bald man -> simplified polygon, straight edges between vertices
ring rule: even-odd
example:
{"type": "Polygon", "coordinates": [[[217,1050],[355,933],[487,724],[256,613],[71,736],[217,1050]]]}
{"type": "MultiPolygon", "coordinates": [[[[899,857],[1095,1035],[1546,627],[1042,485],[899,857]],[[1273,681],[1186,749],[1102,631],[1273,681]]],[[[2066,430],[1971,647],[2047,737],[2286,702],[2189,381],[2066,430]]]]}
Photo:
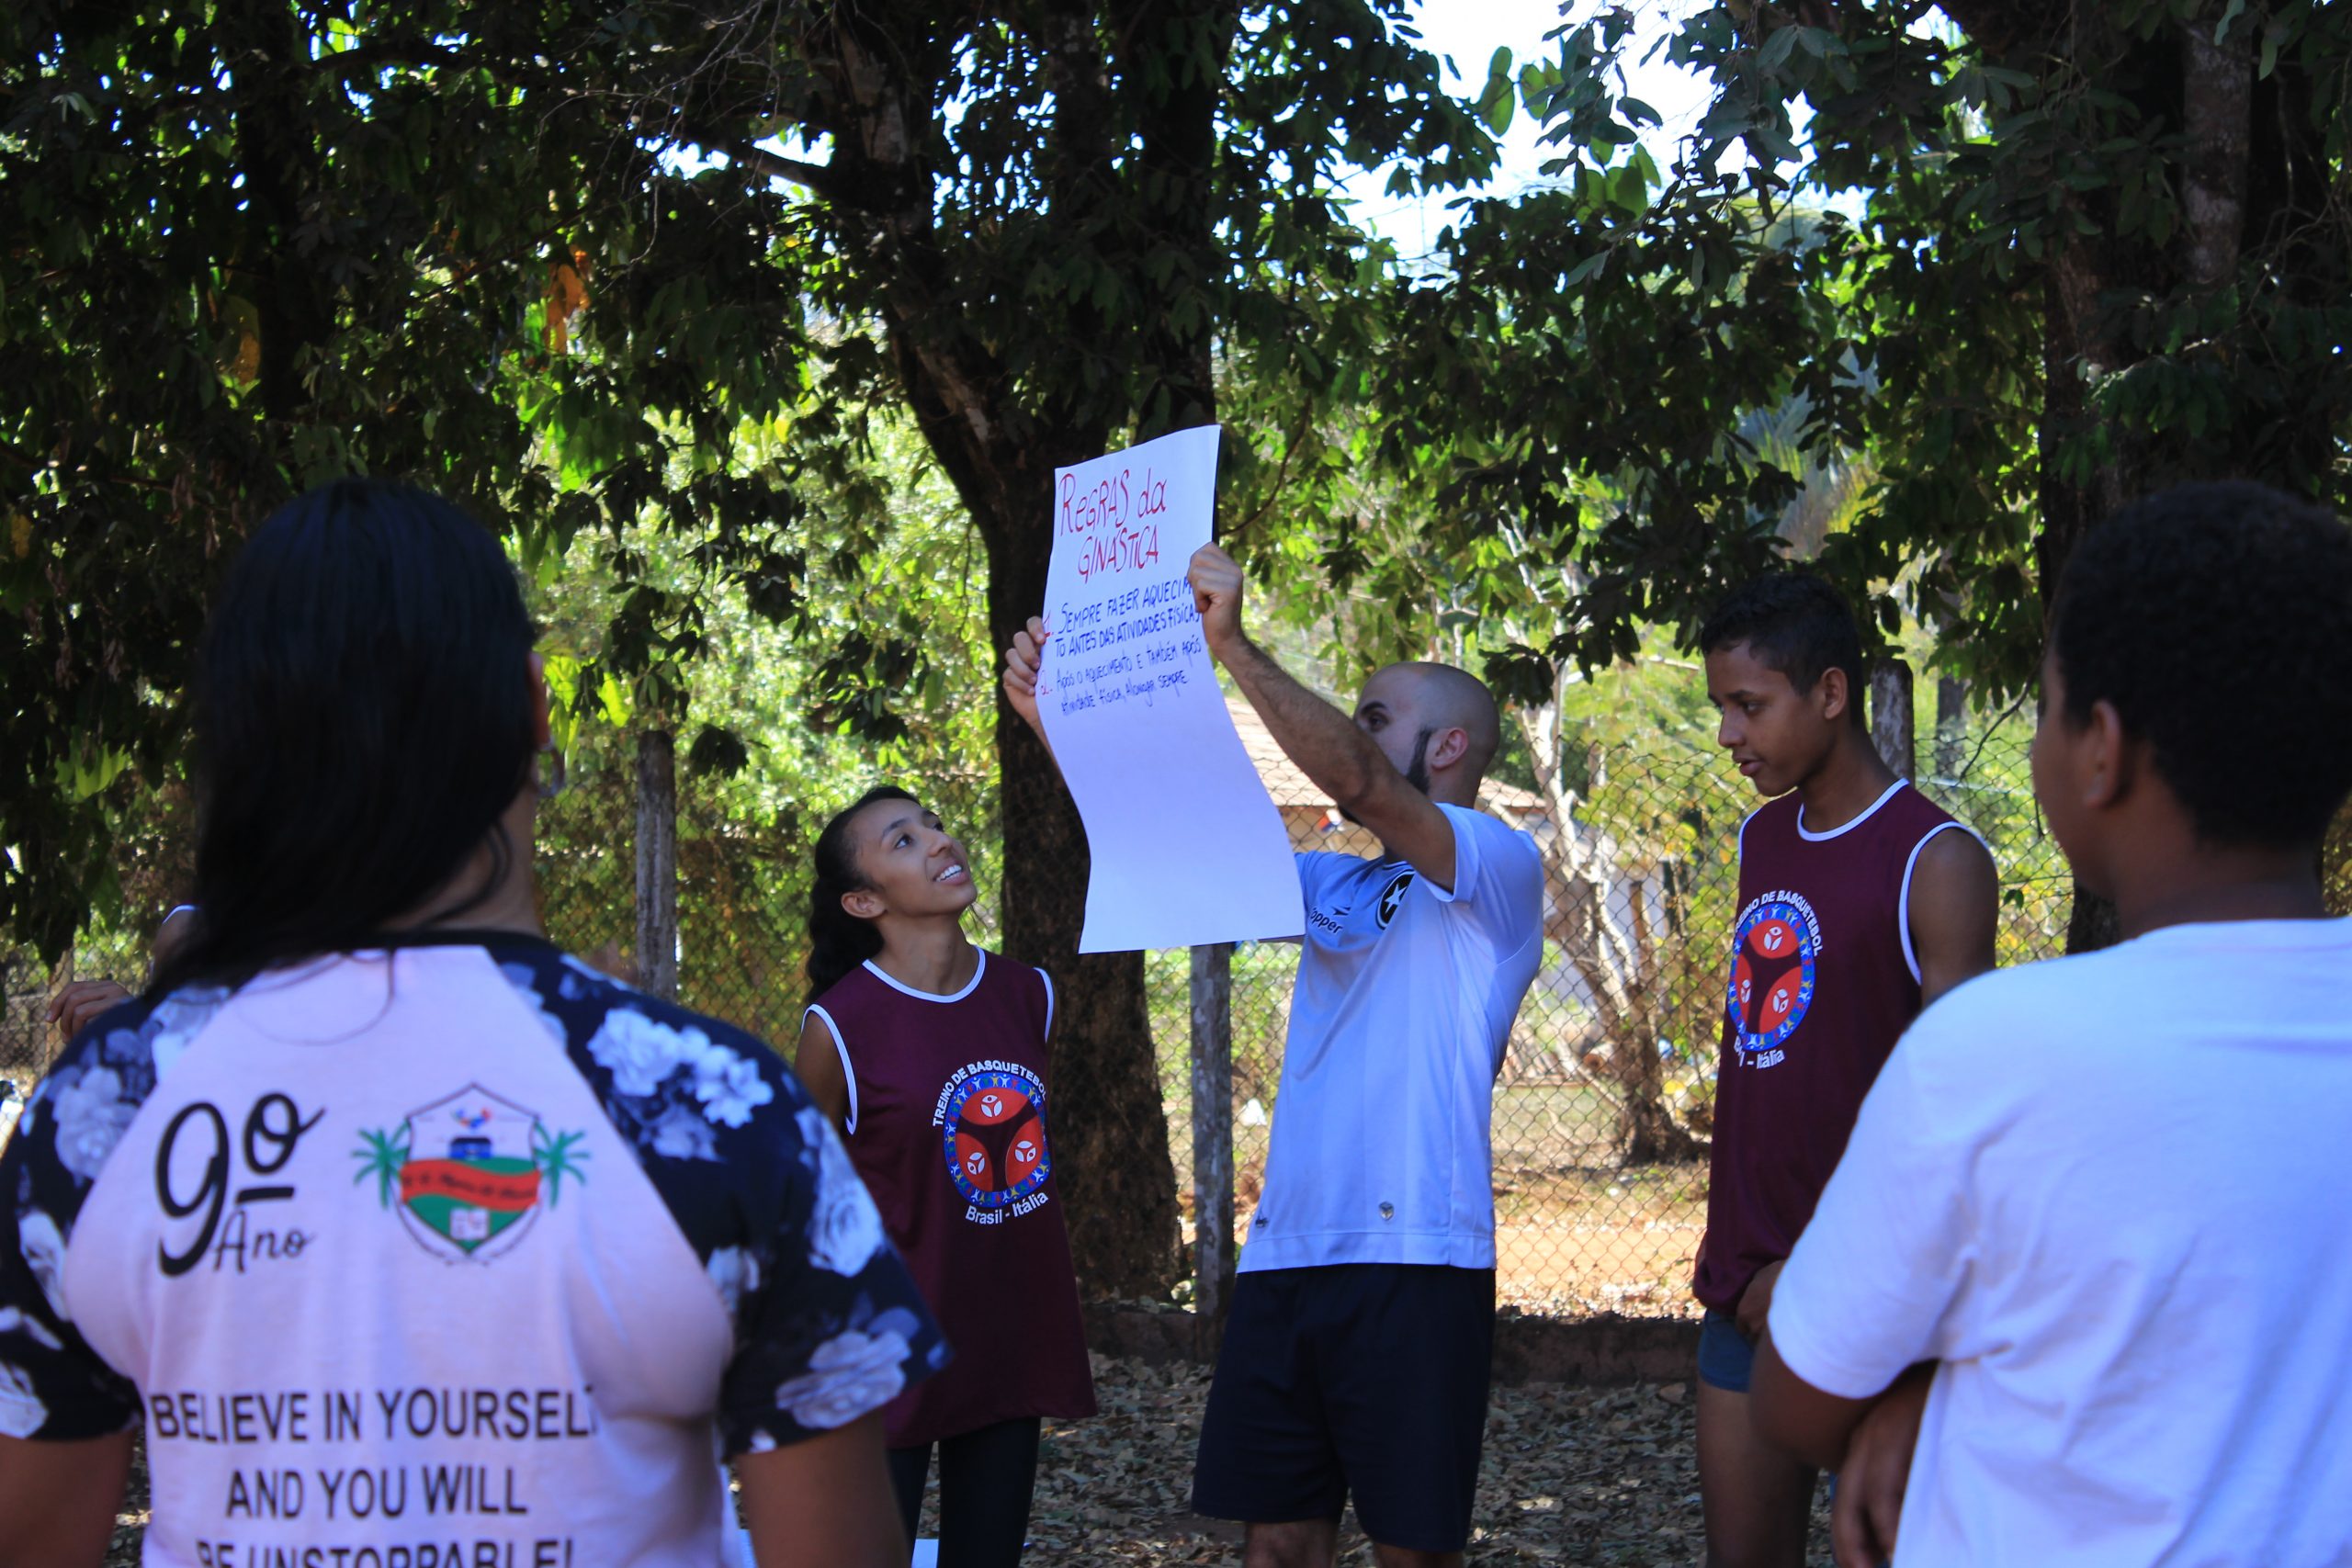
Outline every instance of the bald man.
{"type": "MultiPolygon", "coordinates": [[[[1390,665],[1367,681],[1352,717],[1314,695],[1248,637],[1241,626],[1242,571],[1214,545],[1195,553],[1188,568],[1207,644],[1290,758],[1384,848],[1375,860],[1322,852],[1297,856],[1306,923],[1261,1200],[1251,1222],[1200,1441],[1193,1505],[1201,1514],[1247,1522],[1247,1568],[1330,1568],[1342,1509],[1350,1496],[1385,1568],[1458,1563],[1468,1537],[1488,1389],[1495,1270],[1490,1130],[1492,1089],[1515,1014],[1541,960],[1543,869],[1533,840],[1475,809],[1479,783],[1499,743],[1498,710],[1485,685],[1461,671],[1430,662],[1390,665]]],[[[1006,694],[1034,726],[1038,622],[1007,652],[1006,694]]]]}

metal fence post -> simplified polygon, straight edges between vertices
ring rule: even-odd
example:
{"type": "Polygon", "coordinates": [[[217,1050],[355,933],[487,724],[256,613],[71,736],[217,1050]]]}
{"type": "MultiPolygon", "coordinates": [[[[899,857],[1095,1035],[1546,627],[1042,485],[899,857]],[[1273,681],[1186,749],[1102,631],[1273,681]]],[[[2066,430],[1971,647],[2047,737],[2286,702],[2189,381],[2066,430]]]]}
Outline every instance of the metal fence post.
{"type": "Polygon", "coordinates": [[[1232,1127],[1232,1016],[1231,943],[1193,946],[1190,951],[1192,1111],[1196,1331],[1202,1354],[1212,1354],[1221,1331],[1235,1267],[1234,1224],[1235,1213],[1232,1127]]]}
{"type": "Polygon", "coordinates": [[[638,745],[635,877],[637,984],[648,993],[670,999],[676,996],[678,935],[677,839],[674,737],[667,728],[650,728],[640,733],[638,745]]]}

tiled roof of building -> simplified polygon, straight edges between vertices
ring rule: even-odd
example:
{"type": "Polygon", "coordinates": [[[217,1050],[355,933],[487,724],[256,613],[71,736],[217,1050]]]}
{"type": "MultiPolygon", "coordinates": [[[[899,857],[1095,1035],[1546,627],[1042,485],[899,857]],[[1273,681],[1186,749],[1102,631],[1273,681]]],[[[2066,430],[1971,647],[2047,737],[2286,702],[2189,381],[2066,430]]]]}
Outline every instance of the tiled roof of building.
{"type": "MultiPolygon", "coordinates": [[[[1302,810],[1327,811],[1334,803],[1283,751],[1259,716],[1245,700],[1228,694],[1225,700],[1245,749],[1276,806],[1285,811],[1302,810]]],[[[1544,801],[1533,793],[1489,778],[1482,784],[1479,797],[1481,807],[1505,817],[1516,826],[1528,815],[1544,811],[1544,801]]]]}

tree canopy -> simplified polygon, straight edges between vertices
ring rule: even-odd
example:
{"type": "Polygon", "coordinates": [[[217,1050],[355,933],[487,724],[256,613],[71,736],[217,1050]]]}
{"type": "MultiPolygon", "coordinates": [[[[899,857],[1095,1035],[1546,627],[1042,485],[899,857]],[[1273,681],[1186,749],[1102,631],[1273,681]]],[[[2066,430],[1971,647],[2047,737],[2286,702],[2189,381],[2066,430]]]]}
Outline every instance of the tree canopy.
{"type": "Polygon", "coordinates": [[[1504,638],[1497,673],[1540,691],[1550,660],[1600,662],[1632,652],[1645,621],[1690,627],[1717,592],[1778,554],[1792,506],[1846,486],[1818,562],[1893,628],[1905,609],[1944,635],[1954,662],[2012,691],[2031,678],[2043,595],[2080,530],[2132,497],[2185,478],[2254,477],[2342,505],[2351,486],[2352,378],[2341,349],[2352,329],[2352,213],[2345,156],[2352,28],[2339,9],[2292,1],[2111,0],[2090,6],[1735,0],[1689,17],[1666,48],[1714,84],[1709,113],[1665,169],[1639,139],[1657,113],[1624,93],[1616,70],[1634,34],[1631,10],[1610,6],[1559,32],[1555,54],[1518,73],[1520,106],[1543,118],[1559,156],[1549,189],[1476,204],[1443,239],[1439,267],[1402,283],[1372,423],[1382,456],[1430,496],[1411,554],[1487,584],[1472,609],[1553,612],[1546,637],[1504,638]]]}
{"type": "MultiPolygon", "coordinates": [[[[0,594],[28,629],[8,658],[0,893],[11,928],[54,953],[107,887],[111,775],[151,788],[177,767],[191,646],[220,556],[269,505],[314,479],[356,469],[426,479],[517,536],[526,566],[589,533],[620,590],[601,649],[652,722],[684,718],[710,594],[739,594],[762,616],[816,637],[799,520],[821,507],[887,552],[886,491],[859,479],[866,413],[903,406],[978,529],[997,641],[1042,604],[1053,467],[1215,414],[1218,350],[1313,393],[1351,347],[1346,298],[1381,281],[1373,249],[1333,199],[1341,168],[1401,159],[1412,182],[1476,178],[1490,164],[1491,139],[1404,29],[1402,0],[954,6],[561,1],[487,9],[428,0],[69,6],[35,0],[0,20],[0,217],[12,235],[0,275],[0,428],[11,539],[0,594]],[[651,522],[698,570],[684,586],[650,570],[637,531],[651,522]]],[[[1076,955],[1086,863],[1083,833],[1041,749],[1000,708],[1008,948],[1061,969],[1062,1145],[1101,1174],[1071,1227],[1083,1266],[1111,1289],[1165,1282],[1177,1235],[1137,955],[1076,955]]],[[[887,706],[865,699],[919,671],[926,650],[892,627],[861,626],[840,638],[830,678],[843,722],[887,728],[887,706]]]]}

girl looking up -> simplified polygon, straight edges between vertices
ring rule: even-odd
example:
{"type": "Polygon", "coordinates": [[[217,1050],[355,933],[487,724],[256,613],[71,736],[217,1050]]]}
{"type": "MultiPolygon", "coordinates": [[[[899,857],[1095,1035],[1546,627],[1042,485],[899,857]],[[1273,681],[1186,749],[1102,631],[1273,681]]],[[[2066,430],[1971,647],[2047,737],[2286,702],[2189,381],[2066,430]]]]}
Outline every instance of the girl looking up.
{"type": "Polygon", "coordinates": [[[906,790],[886,785],[870,791],[828,823],[817,841],[810,924],[812,1002],[805,1015],[796,1066],[810,1094],[846,1132],[850,1154],[956,1353],[947,1369],[885,1408],[886,1439],[901,1516],[911,1536],[934,1446],[940,1454],[941,1568],[1010,1568],[1021,1559],[1043,1418],[1092,1416],[1095,1406],[1069,1241],[1058,1201],[1048,1135],[1048,1049],[1055,999],[1048,976],[972,945],[960,922],[978,897],[963,845],[906,790]]]}

